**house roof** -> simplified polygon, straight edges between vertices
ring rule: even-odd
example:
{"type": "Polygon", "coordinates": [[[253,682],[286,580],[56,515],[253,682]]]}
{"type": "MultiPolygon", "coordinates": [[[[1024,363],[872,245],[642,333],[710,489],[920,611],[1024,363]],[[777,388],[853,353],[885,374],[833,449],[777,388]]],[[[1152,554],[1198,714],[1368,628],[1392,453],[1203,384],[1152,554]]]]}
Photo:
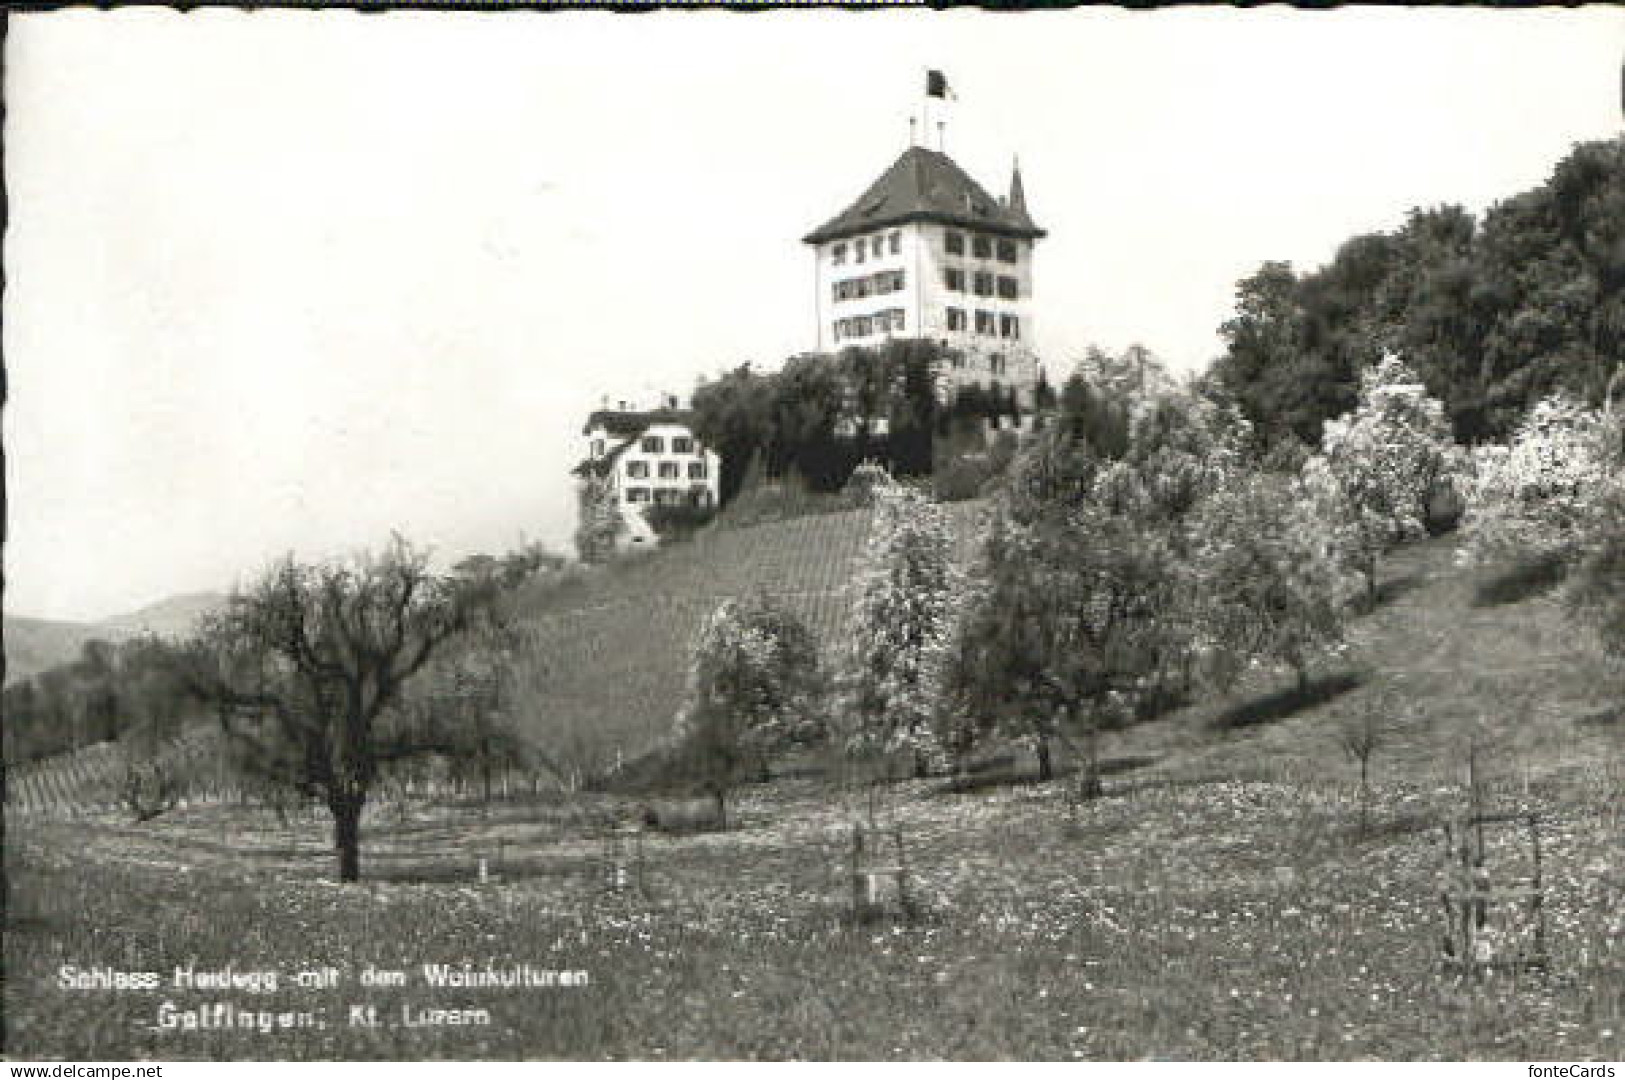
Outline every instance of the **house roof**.
{"type": "Polygon", "coordinates": [[[663,409],[651,410],[597,410],[590,414],[583,429],[584,435],[601,424],[609,434],[625,438],[634,438],[651,426],[658,423],[677,424],[692,427],[695,415],[691,409],[663,409]]]}
{"type": "Polygon", "coordinates": [[[1009,200],[995,199],[946,154],[921,147],[910,147],[849,207],[804,238],[805,243],[817,244],[911,221],[936,221],[1020,238],[1037,239],[1047,234],[1033,222],[1027,209],[1019,169],[1013,173],[1009,200]]]}

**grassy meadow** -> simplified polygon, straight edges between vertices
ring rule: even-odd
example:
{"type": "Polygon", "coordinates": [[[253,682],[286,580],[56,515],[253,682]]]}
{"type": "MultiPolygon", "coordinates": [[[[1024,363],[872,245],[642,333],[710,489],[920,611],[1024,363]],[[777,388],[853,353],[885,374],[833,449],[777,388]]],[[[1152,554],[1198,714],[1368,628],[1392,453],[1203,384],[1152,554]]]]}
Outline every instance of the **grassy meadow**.
{"type": "MultiPolygon", "coordinates": [[[[848,919],[850,826],[869,812],[867,795],[832,782],[812,759],[742,791],[729,832],[644,838],[642,894],[607,891],[604,822],[633,811],[634,802],[610,794],[377,807],[367,814],[361,886],[336,886],[324,817],[280,821],[253,808],[195,805],[136,826],[108,813],[69,821],[12,814],[7,828],[6,1053],[15,1058],[596,1058],[1451,1059],[1572,1060],[1625,1058],[1625,718],[1552,600],[1539,593],[1509,600],[1456,566],[1449,538],[1411,546],[1388,560],[1381,605],[1357,624],[1352,647],[1302,696],[1282,677],[1260,675],[1232,694],[1110,737],[1105,798],[1073,801],[1066,773],[1041,786],[1026,755],[998,756],[962,791],[940,778],[893,783],[879,796],[879,817],[900,826],[917,921],[848,919]],[[1463,980],[1440,973],[1442,819],[1466,811],[1464,746],[1473,738],[1487,807],[1541,814],[1550,970],[1463,980]],[[1339,724],[1390,690],[1405,706],[1372,762],[1371,828],[1359,831],[1354,768],[1336,744],[1339,724]],[[155,1023],[163,1000],[188,1009],[216,999],[259,1010],[325,1012],[326,1026],[285,1031],[171,1030],[155,1023]],[[426,988],[416,965],[461,962],[587,971],[584,987],[474,989],[426,988]],[[168,972],[184,964],[279,971],[275,993],[175,991],[168,972]],[[394,1018],[403,1006],[488,1009],[489,1025],[412,1027],[347,1023],[351,1003],[394,1018]],[[61,964],[161,972],[163,988],[120,992],[58,988],[61,964]],[[290,985],[294,971],[331,965],[343,974],[336,990],[290,985]],[[410,970],[405,988],[359,986],[366,966],[410,970]]],[[[599,683],[600,710],[613,709],[618,682],[599,683]]],[[[752,562],[772,582],[769,552],[752,562]]],[[[1517,846],[1492,849],[1515,865],[1517,846]]]]}

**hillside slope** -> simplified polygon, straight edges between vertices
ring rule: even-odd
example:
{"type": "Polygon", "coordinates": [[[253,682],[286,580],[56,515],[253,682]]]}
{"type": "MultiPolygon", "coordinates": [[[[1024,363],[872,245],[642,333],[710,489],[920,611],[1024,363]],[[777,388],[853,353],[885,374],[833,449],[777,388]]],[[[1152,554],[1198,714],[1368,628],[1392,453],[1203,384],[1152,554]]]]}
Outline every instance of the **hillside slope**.
{"type": "MultiPolygon", "coordinates": [[[[520,710],[523,733],[550,751],[587,753],[584,743],[602,747],[610,761],[582,761],[583,768],[641,754],[668,733],[685,691],[689,653],[706,616],[723,600],[762,588],[784,601],[812,629],[824,657],[832,656],[844,636],[852,600],[851,585],[870,530],[872,511],[863,509],[705,533],[693,540],[599,571],[569,597],[538,595],[524,604],[534,653],[547,668],[533,671],[520,710]]],[[[967,502],[948,506],[961,558],[969,557],[985,503],[967,502]]]]}
{"type": "Polygon", "coordinates": [[[75,660],[85,642],[94,639],[116,641],[126,636],[125,632],[98,624],[8,616],[4,620],[5,685],[9,686],[32,677],[49,668],[75,660]]]}
{"type": "Polygon", "coordinates": [[[49,668],[77,659],[84,642],[95,639],[116,642],[148,632],[164,637],[180,637],[191,631],[202,616],[219,607],[225,600],[223,593],[201,592],[174,596],[99,622],[82,622],[6,616],[4,620],[5,684],[10,685],[30,678],[49,668]]]}
{"type": "Polygon", "coordinates": [[[205,591],[172,596],[127,613],[103,621],[97,625],[130,634],[151,633],[163,637],[182,637],[192,632],[203,617],[222,607],[228,598],[222,593],[205,591]]]}

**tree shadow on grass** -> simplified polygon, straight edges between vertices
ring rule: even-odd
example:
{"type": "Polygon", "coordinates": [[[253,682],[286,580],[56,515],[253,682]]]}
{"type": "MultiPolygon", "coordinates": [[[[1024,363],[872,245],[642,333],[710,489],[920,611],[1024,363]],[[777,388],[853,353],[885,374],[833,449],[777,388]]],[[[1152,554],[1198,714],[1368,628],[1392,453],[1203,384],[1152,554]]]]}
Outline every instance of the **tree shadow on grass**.
{"type": "MultiPolygon", "coordinates": [[[[935,789],[935,794],[943,795],[975,794],[998,789],[1035,785],[1040,783],[1035,766],[1027,763],[1017,763],[1014,755],[1004,755],[997,759],[998,766],[968,769],[964,776],[952,778],[935,789]]],[[[1161,757],[1145,755],[1126,755],[1101,760],[1098,769],[1100,776],[1109,776],[1141,769],[1159,762],[1161,757]]],[[[1068,762],[1054,765],[1051,780],[1058,780],[1077,775],[1080,770],[1077,762],[1068,762]]]]}
{"type": "Polygon", "coordinates": [[[1485,608],[1515,603],[1549,593],[1562,582],[1566,574],[1566,562],[1559,556],[1548,553],[1528,557],[1509,567],[1487,574],[1477,583],[1472,600],[1472,607],[1485,608]]]}
{"type": "Polygon", "coordinates": [[[1314,678],[1301,687],[1294,685],[1284,690],[1239,704],[1215,716],[1208,726],[1218,730],[1232,730],[1264,725],[1287,719],[1303,711],[1326,703],[1362,685],[1367,677],[1365,672],[1348,670],[1314,678]]]}
{"type": "Polygon", "coordinates": [[[1577,718],[1574,722],[1577,726],[1606,729],[1625,729],[1625,706],[1608,706],[1577,718]]]}
{"type": "Polygon", "coordinates": [[[1371,821],[1362,835],[1356,824],[1350,824],[1347,840],[1352,844],[1374,846],[1394,843],[1421,834],[1433,832],[1440,827],[1440,821],[1436,815],[1417,813],[1408,813],[1371,821]]]}
{"type": "Polygon", "coordinates": [[[1418,589],[1427,583],[1426,575],[1418,572],[1380,582],[1376,591],[1375,606],[1380,607],[1385,606],[1418,589]]]}

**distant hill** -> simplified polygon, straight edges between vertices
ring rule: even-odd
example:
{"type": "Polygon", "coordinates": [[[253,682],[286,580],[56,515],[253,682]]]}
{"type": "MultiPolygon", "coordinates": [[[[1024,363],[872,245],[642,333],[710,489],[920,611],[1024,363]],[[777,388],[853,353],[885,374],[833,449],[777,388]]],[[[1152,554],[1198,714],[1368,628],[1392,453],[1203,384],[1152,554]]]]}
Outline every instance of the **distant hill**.
{"type": "Polygon", "coordinates": [[[7,616],[4,620],[5,684],[10,685],[27,679],[51,667],[70,661],[78,655],[84,642],[96,638],[118,638],[126,635],[97,624],[7,616]]]}
{"type": "Polygon", "coordinates": [[[173,596],[133,611],[104,621],[97,625],[128,634],[152,633],[162,637],[181,637],[190,633],[201,618],[222,606],[226,599],[224,594],[212,592],[199,592],[173,596]]]}
{"type": "Polygon", "coordinates": [[[224,594],[201,592],[174,596],[100,622],[81,622],[6,616],[4,620],[5,682],[7,686],[32,677],[48,668],[75,660],[87,640],[99,639],[117,642],[143,633],[151,633],[164,637],[179,637],[189,632],[200,617],[224,602],[224,594]]]}

